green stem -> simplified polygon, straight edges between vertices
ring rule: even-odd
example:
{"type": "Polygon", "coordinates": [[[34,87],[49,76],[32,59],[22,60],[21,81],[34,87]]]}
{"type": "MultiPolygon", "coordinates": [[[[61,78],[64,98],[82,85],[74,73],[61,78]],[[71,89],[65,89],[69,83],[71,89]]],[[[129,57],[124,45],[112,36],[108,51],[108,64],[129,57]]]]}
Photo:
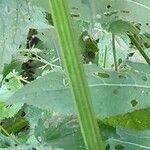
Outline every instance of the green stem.
{"type": "Polygon", "coordinates": [[[150,65],[150,59],[145,52],[144,49],[140,43],[140,40],[138,36],[136,35],[128,35],[130,39],[136,47],[147,63],[150,65]]]}
{"type": "Polygon", "coordinates": [[[62,57],[66,72],[67,72],[68,78],[70,82],[72,94],[74,98],[74,101],[77,112],[81,130],[85,144],[87,150],[103,150],[103,145],[101,137],[99,133],[99,129],[97,123],[95,115],[93,108],[91,99],[87,85],[87,83],[84,71],[83,66],[80,59],[79,49],[77,45],[77,41],[75,39],[74,34],[71,23],[67,5],[66,0],[50,0],[50,5],[55,27],[58,35],[59,42],[60,44],[62,57]]]}
{"type": "Polygon", "coordinates": [[[116,53],[115,40],[115,34],[112,33],[112,45],[113,53],[114,61],[115,71],[118,71],[117,58],[116,53]]]}

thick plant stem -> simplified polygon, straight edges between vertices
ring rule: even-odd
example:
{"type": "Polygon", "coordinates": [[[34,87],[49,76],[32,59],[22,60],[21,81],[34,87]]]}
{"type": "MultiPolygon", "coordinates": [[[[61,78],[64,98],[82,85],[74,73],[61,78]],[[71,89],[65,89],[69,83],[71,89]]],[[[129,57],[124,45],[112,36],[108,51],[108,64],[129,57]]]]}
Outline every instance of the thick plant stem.
{"type": "Polygon", "coordinates": [[[112,33],[112,45],[113,53],[114,61],[115,71],[118,71],[117,59],[116,52],[115,39],[115,34],[112,33]]]}
{"type": "Polygon", "coordinates": [[[137,35],[128,35],[130,39],[136,47],[137,49],[143,57],[148,64],[150,65],[150,59],[144,51],[144,48],[141,46],[139,38],[137,35]]]}
{"type": "Polygon", "coordinates": [[[91,99],[87,85],[87,83],[82,63],[81,63],[79,51],[77,44],[75,40],[74,34],[71,23],[67,5],[66,0],[49,0],[53,19],[55,28],[57,32],[60,45],[63,62],[69,79],[73,97],[74,97],[74,102],[77,112],[81,130],[85,144],[87,150],[103,150],[103,145],[102,141],[98,127],[95,115],[93,108],[91,99]]]}

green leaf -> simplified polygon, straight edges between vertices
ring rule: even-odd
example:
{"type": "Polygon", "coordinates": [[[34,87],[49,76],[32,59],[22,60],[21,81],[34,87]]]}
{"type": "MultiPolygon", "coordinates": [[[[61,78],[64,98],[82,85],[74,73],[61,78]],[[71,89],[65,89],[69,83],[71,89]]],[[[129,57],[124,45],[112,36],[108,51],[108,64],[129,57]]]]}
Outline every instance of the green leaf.
{"type": "Polygon", "coordinates": [[[50,12],[49,2],[46,0],[45,1],[41,0],[30,0],[31,4],[34,6],[36,6],[42,8],[44,11],[49,12],[50,12]]]}
{"type": "Polygon", "coordinates": [[[15,145],[15,143],[10,137],[3,135],[5,134],[0,133],[0,149],[5,149],[5,148],[10,146],[15,145]]]}
{"type": "Polygon", "coordinates": [[[23,105],[24,104],[14,104],[10,106],[3,104],[5,103],[0,102],[0,121],[2,121],[4,119],[13,117],[14,115],[18,113],[18,112],[21,108],[23,105]]]}
{"type": "Polygon", "coordinates": [[[45,18],[44,19],[44,14],[40,8],[33,6],[31,6],[30,2],[25,1],[11,0],[1,0],[0,3],[0,10],[1,8],[0,17],[0,22],[1,26],[0,31],[0,65],[0,72],[3,70],[4,64],[9,64],[11,61],[13,56],[16,55],[17,51],[21,49],[25,48],[28,34],[29,28],[34,28],[38,29],[47,28],[49,27],[45,18]]]}
{"type": "Polygon", "coordinates": [[[9,64],[5,64],[4,67],[2,74],[3,76],[1,82],[1,86],[2,84],[2,83],[4,79],[9,73],[13,71],[13,69],[17,70],[21,70],[21,66],[20,62],[16,60],[11,60],[13,61],[9,64]]]}
{"type": "Polygon", "coordinates": [[[102,23],[104,27],[108,27],[109,28],[110,23],[114,21],[122,19],[125,21],[135,22],[141,24],[142,33],[143,32],[150,32],[149,24],[150,16],[149,17],[150,9],[150,1],[143,1],[145,2],[138,0],[114,0],[116,1],[108,0],[100,0],[102,1],[96,0],[96,5],[95,5],[97,13],[100,17],[98,18],[101,23],[102,23]]]}
{"type": "MultiPolygon", "coordinates": [[[[116,115],[123,114],[136,110],[149,107],[150,105],[149,98],[150,94],[149,89],[150,91],[150,74],[145,72],[144,68],[147,68],[148,65],[140,64],[146,66],[143,67],[143,71],[138,71],[138,67],[136,70],[128,65],[127,68],[129,69],[123,69],[118,73],[111,71],[103,70],[98,67],[94,65],[87,65],[85,66],[87,74],[88,83],[92,96],[93,103],[97,116],[104,117],[108,117],[116,115]],[[111,77],[105,78],[97,76],[99,72],[103,72],[107,73],[111,77]],[[131,105],[134,98],[137,102],[136,106],[131,105]],[[98,94],[102,92],[104,94],[98,94]]],[[[9,102],[14,103],[19,102],[23,102],[40,107],[49,109],[56,112],[67,113],[72,113],[74,112],[72,99],[70,91],[66,77],[63,71],[59,70],[59,71],[55,70],[44,76],[36,80],[17,91],[14,95],[9,98],[9,102]]]]}
{"type": "Polygon", "coordinates": [[[22,150],[32,150],[30,149],[35,150],[65,150],[63,149],[62,149],[54,147],[46,146],[43,144],[44,145],[36,144],[21,144],[23,145],[16,146],[12,146],[7,148],[3,148],[3,150],[17,150],[15,149],[22,150]]]}
{"type": "Polygon", "coordinates": [[[88,22],[90,21],[91,22],[93,21],[94,15],[94,8],[92,4],[91,6],[91,1],[87,0],[67,0],[67,1],[69,5],[71,15],[74,19],[81,20],[88,22]]]}
{"type": "Polygon", "coordinates": [[[58,40],[56,36],[56,33],[53,27],[52,27],[48,29],[44,29],[38,30],[38,32],[37,37],[41,40],[38,44],[37,46],[40,50],[41,48],[41,51],[40,56],[46,60],[49,61],[53,62],[55,64],[59,65],[59,60],[60,62],[59,57],[60,57],[59,54],[60,51],[59,50],[58,40]]]}
{"type": "MultiPolygon", "coordinates": [[[[135,68],[133,69],[139,72],[143,72],[144,74],[148,74],[149,76],[150,72],[150,66],[148,65],[143,64],[145,63],[135,63],[128,61],[127,60],[126,65],[127,65],[131,67],[131,68],[135,68]]],[[[148,79],[149,79],[149,78],[148,77],[148,79]]]]}
{"type": "Polygon", "coordinates": [[[119,138],[112,138],[108,139],[109,147],[110,150],[149,150],[150,148],[150,130],[145,130],[141,131],[131,130],[121,128],[117,128],[117,134],[121,137],[119,138]]]}
{"type": "Polygon", "coordinates": [[[104,122],[104,123],[115,127],[118,126],[129,128],[138,129],[142,130],[143,129],[150,129],[150,118],[149,120],[150,112],[150,107],[147,107],[149,108],[137,110],[130,113],[128,113],[123,115],[119,115],[112,117],[103,119],[102,122],[104,122]]]}
{"type": "Polygon", "coordinates": [[[118,34],[116,33],[123,34],[127,33],[138,34],[140,32],[132,23],[125,21],[121,20],[117,20],[117,21],[112,22],[109,27],[108,31],[112,32],[113,33],[118,34]]]}
{"type": "Polygon", "coordinates": [[[38,122],[37,126],[35,128],[35,136],[40,143],[48,143],[50,146],[55,147],[61,148],[66,150],[70,150],[70,146],[72,150],[81,150],[85,149],[79,125],[76,117],[74,116],[65,116],[57,114],[55,114],[50,118],[44,119],[40,119],[38,122]]]}
{"type": "Polygon", "coordinates": [[[80,45],[81,45],[83,53],[84,52],[93,52],[94,53],[99,51],[99,49],[97,45],[97,42],[91,37],[90,36],[87,31],[84,31],[80,37],[79,40],[80,45]]]}

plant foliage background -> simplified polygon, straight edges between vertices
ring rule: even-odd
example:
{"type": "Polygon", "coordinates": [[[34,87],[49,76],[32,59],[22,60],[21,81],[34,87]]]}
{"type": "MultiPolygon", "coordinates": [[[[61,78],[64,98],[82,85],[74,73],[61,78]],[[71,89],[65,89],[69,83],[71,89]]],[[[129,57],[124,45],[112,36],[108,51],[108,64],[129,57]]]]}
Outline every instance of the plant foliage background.
{"type": "MultiPolygon", "coordinates": [[[[69,87],[63,67],[56,34],[54,28],[48,1],[36,0],[1,0],[0,3],[0,65],[0,77],[1,81],[0,96],[0,147],[4,149],[27,149],[31,148],[42,149],[70,150],[70,146],[74,150],[85,149],[74,109],[69,87]]],[[[100,0],[68,0],[69,7],[76,38],[80,48],[81,58],[84,64],[89,88],[92,96],[92,100],[97,117],[97,119],[107,150],[133,149],[144,150],[150,149],[150,122],[149,118],[150,112],[150,67],[142,56],[136,43],[138,43],[148,58],[150,59],[150,2],[147,0],[100,0]],[[112,50],[112,34],[115,34],[115,41],[118,69],[117,73],[114,69],[114,54],[112,50]],[[131,36],[137,37],[134,42],[131,36]]]]}

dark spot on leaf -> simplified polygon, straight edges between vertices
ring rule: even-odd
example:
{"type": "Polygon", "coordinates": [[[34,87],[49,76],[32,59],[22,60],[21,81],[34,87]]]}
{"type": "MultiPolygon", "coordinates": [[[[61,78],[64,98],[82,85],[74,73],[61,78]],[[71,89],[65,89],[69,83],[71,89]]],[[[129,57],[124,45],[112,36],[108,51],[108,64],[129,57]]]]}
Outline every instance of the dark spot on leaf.
{"type": "Polygon", "coordinates": [[[116,89],[114,89],[113,92],[116,96],[118,94],[118,90],[116,89]]]}
{"type": "Polygon", "coordinates": [[[24,56],[28,56],[27,52],[26,54],[25,52],[24,56]]]}
{"type": "Polygon", "coordinates": [[[43,31],[42,34],[43,35],[44,35],[43,31]]]}
{"type": "Polygon", "coordinates": [[[32,150],[36,150],[37,149],[32,147],[32,150]]]}
{"type": "Polygon", "coordinates": [[[145,81],[147,81],[148,80],[146,76],[142,76],[142,80],[145,81]]]}
{"type": "Polygon", "coordinates": [[[119,144],[115,146],[115,149],[118,150],[122,150],[126,148],[121,144],[119,144]]]}
{"type": "Polygon", "coordinates": [[[9,92],[11,89],[12,88],[8,88],[9,92]]]}
{"type": "Polygon", "coordinates": [[[122,62],[122,59],[120,57],[118,60],[118,64],[119,66],[122,62]]]}
{"type": "Polygon", "coordinates": [[[147,27],[149,24],[150,23],[146,23],[147,27]]]}
{"type": "Polygon", "coordinates": [[[134,52],[132,52],[128,54],[127,58],[132,57],[134,54],[134,52]]]}
{"type": "Polygon", "coordinates": [[[42,59],[40,57],[36,57],[40,60],[42,59]]]}
{"type": "Polygon", "coordinates": [[[108,10],[110,7],[111,9],[111,5],[107,5],[108,10]]]}
{"type": "Polygon", "coordinates": [[[111,145],[107,144],[105,150],[110,150],[110,146],[111,145]]]}
{"type": "Polygon", "coordinates": [[[97,76],[104,78],[109,78],[111,76],[109,74],[102,72],[97,74],[99,75],[97,76]]]}
{"type": "Polygon", "coordinates": [[[133,108],[134,107],[138,104],[138,101],[135,99],[131,100],[131,104],[133,108]]]}
{"type": "Polygon", "coordinates": [[[23,46],[20,44],[19,47],[19,49],[23,46]]]}
{"type": "Polygon", "coordinates": [[[126,10],[121,10],[122,13],[130,13],[130,11],[126,10]]]}
{"type": "Polygon", "coordinates": [[[9,78],[8,80],[6,77],[5,82],[9,82],[9,78]]]}
{"type": "Polygon", "coordinates": [[[127,78],[123,75],[122,75],[117,76],[121,79],[125,79],[127,78]]]}
{"type": "Polygon", "coordinates": [[[23,111],[22,113],[21,113],[22,118],[23,117],[27,114],[23,111]]]}
{"type": "Polygon", "coordinates": [[[15,147],[19,146],[17,145],[19,144],[14,144],[15,147]]]}
{"type": "Polygon", "coordinates": [[[36,55],[34,54],[32,54],[32,57],[36,58],[36,55]]]}
{"type": "Polygon", "coordinates": [[[99,43],[100,38],[99,40],[99,38],[95,40],[97,44],[98,43],[99,43]]]}

